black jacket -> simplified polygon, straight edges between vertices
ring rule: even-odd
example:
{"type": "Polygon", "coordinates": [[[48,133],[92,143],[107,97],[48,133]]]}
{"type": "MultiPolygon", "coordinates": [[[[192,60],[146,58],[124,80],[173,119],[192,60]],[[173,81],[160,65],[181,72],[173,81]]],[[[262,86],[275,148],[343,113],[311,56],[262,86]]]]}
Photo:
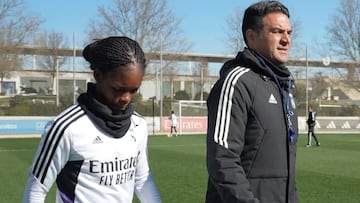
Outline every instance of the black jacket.
{"type": "Polygon", "coordinates": [[[288,202],[294,203],[298,202],[295,181],[295,168],[296,144],[298,132],[296,107],[293,96],[289,95],[289,91],[294,95],[294,87],[292,78],[286,66],[276,67],[259,55],[247,48],[233,59],[225,63],[220,72],[220,77],[212,89],[208,98],[207,161],[207,167],[209,175],[206,203],[230,203],[245,202],[282,203],[288,202]],[[289,133],[290,127],[294,133],[289,133]]]}

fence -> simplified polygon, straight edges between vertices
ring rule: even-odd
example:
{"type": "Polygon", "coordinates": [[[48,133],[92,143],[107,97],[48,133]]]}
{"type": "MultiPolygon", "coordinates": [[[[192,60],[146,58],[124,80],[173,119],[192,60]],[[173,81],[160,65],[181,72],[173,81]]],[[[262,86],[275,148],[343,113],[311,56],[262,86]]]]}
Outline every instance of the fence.
{"type": "MultiPolygon", "coordinates": [[[[22,135],[40,135],[42,132],[44,127],[51,117],[0,117],[0,137],[4,137],[22,135]]],[[[360,129],[360,117],[317,117],[316,129],[318,133],[359,133],[360,129]]],[[[192,134],[197,133],[202,134],[206,133],[207,125],[207,117],[182,117],[181,125],[179,128],[183,134],[192,134]]],[[[151,135],[167,133],[170,131],[170,120],[166,117],[161,118],[159,117],[145,117],[148,123],[149,134],[151,135]]],[[[307,129],[305,121],[305,117],[299,117],[299,129],[300,133],[305,133],[307,129]]]]}

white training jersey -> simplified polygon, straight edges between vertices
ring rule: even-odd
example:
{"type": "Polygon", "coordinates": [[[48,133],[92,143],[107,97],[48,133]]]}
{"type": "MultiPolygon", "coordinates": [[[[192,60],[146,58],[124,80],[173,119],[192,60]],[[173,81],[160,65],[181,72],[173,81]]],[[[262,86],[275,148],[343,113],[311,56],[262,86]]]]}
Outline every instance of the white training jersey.
{"type": "Polygon", "coordinates": [[[88,202],[125,203],[132,203],[134,191],[136,193],[141,202],[161,202],[159,194],[152,179],[148,163],[147,154],[147,139],[148,137],[146,121],[138,115],[134,114],[131,117],[131,125],[127,133],[122,138],[114,138],[107,135],[96,127],[82,109],[78,105],[74,105],[66,110],[47,125],[43,134],[29,173],[26,189],[24,195],[24,202],[44,202],[47,193],[55,181],[57,185],[57,203],[64,202],[79,202],[84,203],[88,202]]]}
{"type": "Polygon", "coordinates": [[[171,126],[176,127],[177,125],[177,118],[175,114],[171,114],[171,118],[170,116],[171,122],[171,126]]]}

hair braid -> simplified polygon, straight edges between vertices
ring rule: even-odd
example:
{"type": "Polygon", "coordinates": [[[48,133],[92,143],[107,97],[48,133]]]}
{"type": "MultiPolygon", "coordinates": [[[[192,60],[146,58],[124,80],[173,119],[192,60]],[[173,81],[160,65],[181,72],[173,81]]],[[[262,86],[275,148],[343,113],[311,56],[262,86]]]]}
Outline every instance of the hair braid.
{"type": "Polygon", "coordinates": [[[147,67],[146,66],[146,62],[145,55],[142,49],[139,44],[135,41],[127,37],[121,36],[114,36],[98,40],[86,46],[83,51],[83,56],[90,64],[90,68],[93,70],[97,69],[101,71],[107,71],[120,66],[124,66],[130,64],[142,64],[143,68],[147,67]]]}

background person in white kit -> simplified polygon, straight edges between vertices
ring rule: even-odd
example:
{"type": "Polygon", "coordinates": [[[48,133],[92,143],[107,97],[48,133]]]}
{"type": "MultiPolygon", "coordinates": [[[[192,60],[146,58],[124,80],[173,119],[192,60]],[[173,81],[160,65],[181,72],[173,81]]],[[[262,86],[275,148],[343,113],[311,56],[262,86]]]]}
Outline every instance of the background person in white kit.
{"type": "Polygon", "coordinates": [[[136,95],[145,73],[146,61],[144,53],[137,42],[127,37],[120,37],[116,36],[98,40],[86,46],[83,51],[83,57],[90,63],[90,67],[93,72],[96,83],[88,83],[87,92],[80,95],[76,104],[66,109],[47,124],[43,133],[29,173],[23,199],[23,203],[42,203],[54,182],[56,182],[57,189],[56,202],[95,202],[118,203],[132,203],[134,192],[142,203],[161,203],[160,196],[153,180],[149,167],[147,153],[147,147],[148,135],[147,124],[143,117],[136,113],[131,102],[136,95]]]}
{"type": "Polygon", "coordinates": [[[171,121],[171,125],[170,136],[178,136],[177,129],[177,117],[173,109],[171,112],[171,114],[169,118],[171,121]]]}

